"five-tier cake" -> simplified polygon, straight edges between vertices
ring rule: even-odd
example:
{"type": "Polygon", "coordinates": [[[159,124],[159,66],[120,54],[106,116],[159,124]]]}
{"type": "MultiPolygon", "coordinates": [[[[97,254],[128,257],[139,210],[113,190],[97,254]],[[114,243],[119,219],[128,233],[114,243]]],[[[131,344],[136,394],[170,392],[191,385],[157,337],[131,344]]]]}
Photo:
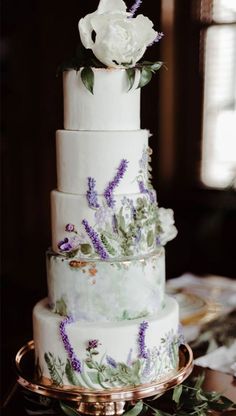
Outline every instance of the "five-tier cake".
{"type": "Polygon", "coordinates": [[[165,295],[165,243],[176,236],[172,210],[158,207],[156,193],[151,184],[149,131],[140,129],[140,90],[148,67],[136,65],[148,45],[161,36],[152,29],[152,23],[144,16],[126,12],[126,6],[122,0],[101,0],[97,11],[88,15],[79,22],[80,36],[85,48],[91,49],[102,66],[67,69],[63,74],[64,106],[64,129],[56,132],[57,168],[57,189],[51,192],[52,234],[52,247],[47,253],[47,269],[48,297],[34,306],[33,323],[37,376],[44,382],[59,386],[82,387],[92,390],[134,386],[168,378],[178,368],[179,346],[179,323],[178,306],[175,300],[165,295]],[[108,51],[114,51],[114,44],[119,50],[112,60],[108,51]],[[116,40],[121,38],[119,49],[116,40]],[[124,57],[124,53],[129,53],[129,58],[124,57]],[[145,37],[139,35],[143,29],[145,37]],[[129,41],[125,49],[123,43],[129,41]],[[124,36],[125,30],[130,37],[124,36]]]}

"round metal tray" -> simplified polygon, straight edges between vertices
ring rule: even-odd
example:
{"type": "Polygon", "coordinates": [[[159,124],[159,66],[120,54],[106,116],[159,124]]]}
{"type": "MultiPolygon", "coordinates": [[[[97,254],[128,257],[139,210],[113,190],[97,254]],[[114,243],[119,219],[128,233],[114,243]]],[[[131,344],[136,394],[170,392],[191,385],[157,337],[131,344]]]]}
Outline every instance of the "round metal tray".
{"type": "Polygon", "coordinates": [[[109,390],[91,390],[79,387],[66,386],[60,387],[37,381],[34,376],[34,342],[30,341],[18,351],[15,360],[17,375],[17,383],[26,389],[38,394],[64,401],[71,401],[76,409],[82,413],[94,415],[121,415],[124,411],[125,402],[130,402],[134,403],[139,400],[148,397],[156,395],[162,395],[168,390],[182,383],[190,374],[193,368],[193,356],[191,348],[187,345],[181,345],[179,349],[179,369],[167,378],[154,382],[133,387],[108,389],[109,390]]]}

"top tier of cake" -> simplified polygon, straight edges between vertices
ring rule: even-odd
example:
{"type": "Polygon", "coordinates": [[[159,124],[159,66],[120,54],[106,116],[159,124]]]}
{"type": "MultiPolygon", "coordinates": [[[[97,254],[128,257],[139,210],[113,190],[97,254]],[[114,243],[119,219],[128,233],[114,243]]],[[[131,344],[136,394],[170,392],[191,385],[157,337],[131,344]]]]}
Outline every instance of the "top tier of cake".
{"type": "Polygon", "coordinates": [[[63,73],[64,114],[64,130],[71,130],[106,131],[123,131],[136,130],[140,129],[140,88],[137,88],[139,80],[139,73],[137,70],[133,87],[129,91],[129,86],[128,77],[125,69],[104,69],[93,68],[94,78],[94,90],[93,94],[87,90],[81,79],[81,71],[70,70],[63,73]]]}

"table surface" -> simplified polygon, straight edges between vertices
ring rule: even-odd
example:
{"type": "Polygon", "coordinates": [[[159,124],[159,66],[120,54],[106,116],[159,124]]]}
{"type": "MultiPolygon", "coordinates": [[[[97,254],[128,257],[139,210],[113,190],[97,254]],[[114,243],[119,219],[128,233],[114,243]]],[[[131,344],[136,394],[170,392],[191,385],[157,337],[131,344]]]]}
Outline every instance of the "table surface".
{"type": "MultiPolygon", "coordinates": [[[[233,401],[236,401],[236,380],[233,376],[221,372],[208,369],[204,369],[200,367],[195,366],[192,374],[190,377],[197,375],[200,373],[205,372],[205,379],[204,383],[203,388],[208,391],[215,391],[220,392],[233,401]]],[[[14,383],[9,392],[5,398],[3,405],[2,411],[2,415],[7,416],[28,416],[24,409],[21,387],[14,383]]],[[[222,413],[220,414],[223,415],[236,416],[236,410],[222,413]]]]}

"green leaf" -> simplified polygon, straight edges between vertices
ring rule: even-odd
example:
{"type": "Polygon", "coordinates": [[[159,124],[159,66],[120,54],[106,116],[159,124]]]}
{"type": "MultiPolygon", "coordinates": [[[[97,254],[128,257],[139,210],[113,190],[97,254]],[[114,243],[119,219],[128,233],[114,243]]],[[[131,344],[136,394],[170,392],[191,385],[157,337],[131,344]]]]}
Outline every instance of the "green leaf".
{"type": "Polygon", "coordinates": [[[98,374],[97,372],[93,372],[91,371],[87,373],[88,376],[93,384],[99,384],[100,380],[99,379],[98,374]]]}
{"type": "Polygon", "coordinates": [[[56,305],[55,307],[56,313],[60,314],[62,316],[67,316],[67,306],[63,298],[60,298],[62,299],[56,301],[56,305]]]}
{"type": "Polygon", "coordinates": [[[180,384],[179,386],[175,387],[173,392],[172,399],[175,403],[179,404],[180,398],[183,390],[183,386],[180,384]]]}
{"type": "Polygon", "coordinates": [[[143,408],[143,401],[141,400],[139,401],[138,401],[134,407],[130,410],[124,413],[123,416],[136,416],[141,413],[141,412],[143,408]]]}
{"type": "Polygon", "coordinates": [[[83,83],[88,90],[93,94],[94,82],[94,73],[91,67],[86,67],[82,69],[81,74],[81,78],[83,83]]]}
{"type": "Polygon", "coordinates": [[[70,384],[77,386],[81,385],[68,359],[66,365],[65,369],[66,375],[68,380],[70,384]]]}
{"type": "Polygon", "coordinates": [[[127,77],[128,75],[129,86],[129,90],[131,90],[134,84],[135,78],[135,69],[133,68],[127,68],[126,71],[127,77]]]}
{"type": "Polygon", "coordinates": [[[86,255],[87,254],[91,254],[92,250],[92,248],[90,244],[81,244],[80,247],[81,252],[86,255]]]}
{"type": "Polygon", "coordinates": [[[68,416],[78,416],[80,415],[76,410],[64,403],[60,401],[60,407],[63,412],[68,416]]]}
{"type": "Polygon", "coordinates": [[[144,66],[141,70],[140,79],[139,83],[138,88],[142,88],[143,87],[149,83],[152,77],[152,72],[149,68],[145,67],[144,66]]]}
{"type": "Polygon", "coordinates": [[[154,241],[154,234],[152,230],[149,230],[147,236],[147,243],[148,247],[151,247],[153,245],[154,241]]]}

